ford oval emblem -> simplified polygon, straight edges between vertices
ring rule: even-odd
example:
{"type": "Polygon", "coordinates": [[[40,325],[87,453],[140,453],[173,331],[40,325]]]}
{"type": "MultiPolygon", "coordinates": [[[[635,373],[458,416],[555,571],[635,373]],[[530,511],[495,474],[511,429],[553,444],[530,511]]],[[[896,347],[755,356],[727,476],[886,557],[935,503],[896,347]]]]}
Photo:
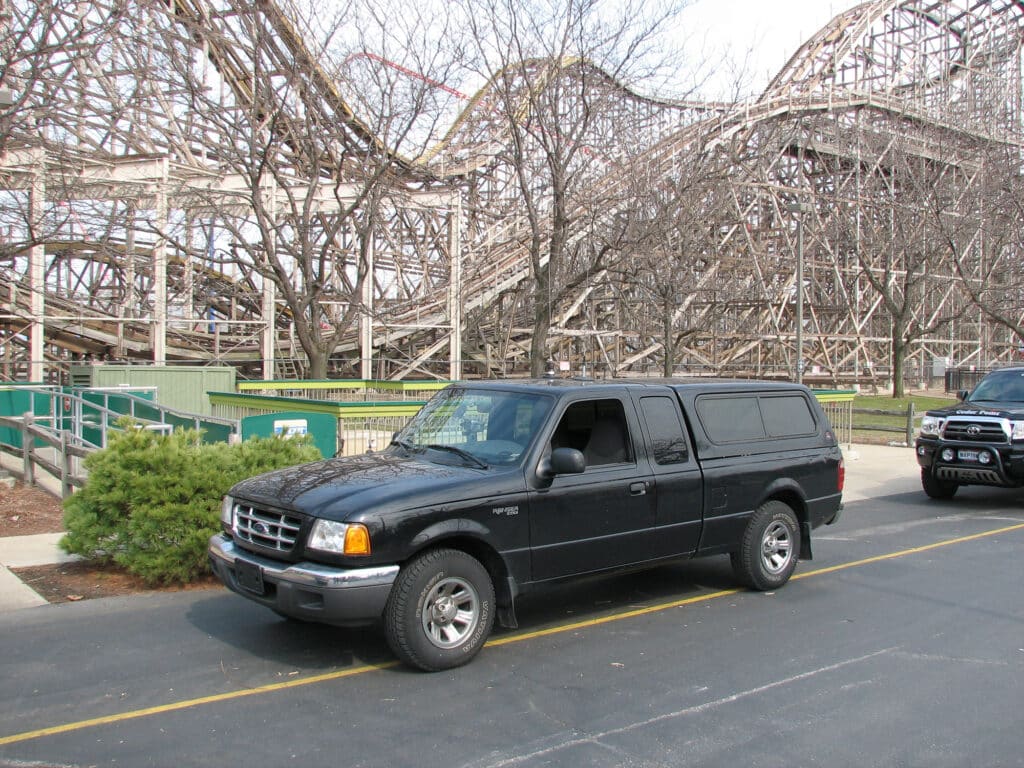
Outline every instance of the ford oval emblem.
{"type": "Polygon", "coordinates": [[[257,521],[253,523],[252,528],[253,532],[261,535],[265,535],[269,533],[269,528],[267,524],[261,521],[257,521]]]}
{"type": "Polygon", "coordinates": [[[976,424],[972,424],[967,427],[966,432],[968,436],[973,437],[978,437],[981,433],[981,427],[976,424]]]}

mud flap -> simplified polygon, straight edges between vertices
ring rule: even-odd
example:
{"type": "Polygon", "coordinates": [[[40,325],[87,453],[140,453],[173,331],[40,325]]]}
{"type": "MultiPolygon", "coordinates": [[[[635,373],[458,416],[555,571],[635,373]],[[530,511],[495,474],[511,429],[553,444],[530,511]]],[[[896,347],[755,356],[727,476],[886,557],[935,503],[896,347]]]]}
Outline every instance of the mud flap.
{"type": "Polygon", "coordinates": [[[801,543],[799,559],[804,560],[809,560],[813,559],[811,544],[811,528],[809,523],[805,521],[801,521],[800,525],[801,531],[801,543]]]}
{"type": "Polygon", "coordinates": [[[509,576],[496,598],[497,607],[496,616],[501,626],[507,629],[518,629],[518,624],[514,607],[514,599],[517,589],[513,579],[509,576]]]}

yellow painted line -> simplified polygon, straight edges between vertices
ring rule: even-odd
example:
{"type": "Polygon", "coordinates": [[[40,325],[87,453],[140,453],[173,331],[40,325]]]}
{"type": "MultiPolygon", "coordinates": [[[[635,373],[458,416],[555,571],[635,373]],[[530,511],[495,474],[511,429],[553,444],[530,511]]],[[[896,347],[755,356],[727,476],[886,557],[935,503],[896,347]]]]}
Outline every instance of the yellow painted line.
{"type": "Polygon", "coordinates": [[[488,641],[484,647],[501,646],[526,640],[574,631],[597,626],[622,620],[655,613],[678,607],[712,600],[736,594],[745,590],[741,588],[733,588],[663,603],[568,624],[562,624],[544,629],[509,636],[488,641]]]}
{"type": "Polygon", "coordinates": [[[368,665],[246,689],[190,699],[157,706],[68,723],[12,735],[0,738],[0,746],[44,737],[72,732],[96,726],[123,722],[152,715],[183,710],[206,704],[235,700],[250,696],[309,685],[348,677],[398,666],[398,660],[375,665],[368,665]]]}
{"type": "Polygon", "coordinates": [[[826,574],[883,561],[925,552],[948,546],[958,544],[1024,529],[1024,523],[1007,526],[999,529],[969,535],[908,549],[829,567],[822,568],[794,575],[793,580],[826,574]]]}
{"type": "MultiPolygon", "coordinates": [[[[201,697],[14,734],[0,738],[0,746],[87,729],[96,726],[120,723],[153,715],[185,710],[204,705],[228,701],[336,680],[395,667],[399,661],[368,665],[230,692],[201,697]]],[[[486,647],[497,647],[548,636],[570,632],[734,595],[745,590],[737,588],[713,592],[568,624],[562,624],[535,631],[516,634],[487,641],[486,647]]],[[[989,537],[1024,529],[1024,522],[993,530],[951,539],[793,575],[792,580],[814,577],[989,537]]]]}

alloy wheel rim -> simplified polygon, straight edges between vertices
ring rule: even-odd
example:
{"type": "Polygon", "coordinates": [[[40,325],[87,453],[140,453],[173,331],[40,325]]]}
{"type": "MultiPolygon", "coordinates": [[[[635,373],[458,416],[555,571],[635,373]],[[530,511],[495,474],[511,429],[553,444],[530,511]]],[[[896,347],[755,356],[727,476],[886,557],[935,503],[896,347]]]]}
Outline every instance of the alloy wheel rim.
{"type": "Polygon", "coordinates": [[[762,541],[761,555],[763,564],[766,570],[773,574],[781,573],[789,564],[793,554],[793,540],[789,527],[780,521],[773,521],[766,529],[762,541]]]}
{"type": "Polygon", "coordinates": [[[480,610],[480,600],[476,589],[467,581],[454,577],[448,577],[440,581],[431,588],[425,597],[421,613],[423,630],[433,645],[443,649],[452,649],[463,643],[475,630],[479,622],[480,610]]]}

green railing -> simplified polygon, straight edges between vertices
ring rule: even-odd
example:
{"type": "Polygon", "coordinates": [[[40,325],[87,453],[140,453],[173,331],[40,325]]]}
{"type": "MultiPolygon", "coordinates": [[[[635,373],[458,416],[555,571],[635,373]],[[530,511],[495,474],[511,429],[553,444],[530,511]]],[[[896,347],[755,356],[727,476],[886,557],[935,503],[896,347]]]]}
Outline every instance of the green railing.
{"type": "Polygon", "coordinates": [[[853,405],[856,394],[855,390],[813,390],[813,393],[828,417],[837,439],[841,444],[851,445],[853,437],[853,405]]]}
{"type": "Polygon", "coordinates": [[[314,433],[313,438],[323,454],[330,455],[352,455],[382,449],[388,445],[392,434],[401,428],[425,404],[426,399],[416,400],[404,399],[388,401],[348,401],[334,402],[326,400],[238,393],[211,393],[209,395],[214,414],[219,417],[240,420],[245,432],[245,419],[279,413],[292,416],[304,414],[329,414],[335,418],[335,431],[332,437],[314,433]]]}
{"type": "Polygon", "coordinates": [[[61,495],[65,497],[85,480],[80,460],[90,452],[105,447],[109,433],[121,417],[130,417],[143,428],[169,432],[177,428],[201,430],[204,442],[225,442],[240,434],[239,422],[210,416],[182,413],[152,402],[153,388],[144,387],[132,389],[41,386],[37,385],[0,385],[0,451],[21,457],[25,482],[34,484],[37,468],[59,481],[61,495]]]}
{"type": "Polygon", "coordinates": [[[393,381],[375,380],[266,380],[262,381],[241,381],[236,384],[236,392],[244,394],[342,402],[379,402],[417,400],[425,400],[450,383],[446,381],[428,380],[393,381]]]}

